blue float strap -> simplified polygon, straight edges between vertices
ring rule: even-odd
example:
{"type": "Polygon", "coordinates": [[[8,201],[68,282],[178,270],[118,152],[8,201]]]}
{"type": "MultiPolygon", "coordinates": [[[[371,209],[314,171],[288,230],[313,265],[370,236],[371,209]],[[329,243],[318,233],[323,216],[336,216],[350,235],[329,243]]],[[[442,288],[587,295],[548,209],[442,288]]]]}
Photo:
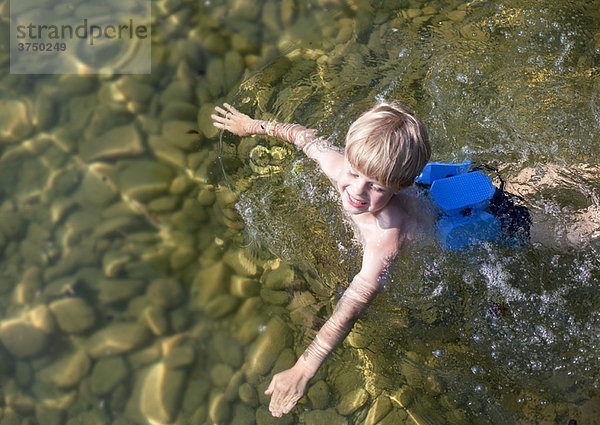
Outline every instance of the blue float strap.
{"type": "Polygon", "coordinates": [[[430,193],[434,201],[442,210],[442,214],[437,224],[436,237],[445,249],[453,251],[460,250],[470,245],[484,241],[495,240],[501,236],[501,224],[499,219],[485,211],[496,190],[490,178],[480,171],[469,172],[470,160],[459,164],[443,163],[437,162],[427,164],[421,174],[417,179],[418,183],[431,185],[430,193]]]}
{"type": "Polygon", "coordinates": [[[417,178],[415,182],[426,185],[431,185],[435,180],[443,178],[468,173],[472,161],[467,160],[458,164],[438,162],[431,162],[426,165],[420,175],[417,178]]]}

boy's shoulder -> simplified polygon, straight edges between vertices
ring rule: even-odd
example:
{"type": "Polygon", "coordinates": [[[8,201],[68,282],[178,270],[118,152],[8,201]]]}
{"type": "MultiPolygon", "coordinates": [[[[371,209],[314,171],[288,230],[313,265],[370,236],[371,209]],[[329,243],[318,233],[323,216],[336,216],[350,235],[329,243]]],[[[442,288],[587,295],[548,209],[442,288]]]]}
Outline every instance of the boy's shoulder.
{"type": "Polygon", "coordinates": [[[430,203],[427,198],[420,196],[418,192],[412,188],[409,188],[395,195],[392,201],[388,205],[382,213],[382,222],[388,229],[395,229],[395,232],[401,240],[401,244],[415,240],[420,235],[427,232],[434,227],[436,218],[435,214],[430,203]]]}

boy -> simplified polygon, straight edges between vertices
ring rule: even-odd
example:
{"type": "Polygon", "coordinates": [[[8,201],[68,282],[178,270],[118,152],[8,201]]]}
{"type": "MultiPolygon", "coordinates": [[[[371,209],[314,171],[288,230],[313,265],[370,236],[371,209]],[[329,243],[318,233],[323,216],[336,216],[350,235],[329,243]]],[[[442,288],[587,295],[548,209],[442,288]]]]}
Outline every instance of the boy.
{"type": "Polygon", "coordinates": [[[337,304],[332,315],[318,332],[315,338],[293,367],[274,376],[265,394],[272,396],[269,408],[273,416],[279,417],[289,412],[303,395],[309,382],[325,359],[345,338],[368,305],[378,293],[385,269],[400,250],[416,237],[419,227],[418,215],[424,213],[416,210],[413,199],[399,192],[410,186],[428,161],[431,153],[427,132],[421,121],[413,114],[395,103],[380,103],[362,115],[350,126],[346,139],[345,153],[341,154],[326,141],[315,136],[315,132],[300,125],[254,120],[225,103],[225,109],[218,107],[212,116],[215,126],[241,136],[256,134],[273,136],[293,144],[318,163],[322,170],[339,192],[344,210],[351,220],[363,248],[362,268],[349,285],[337,304]]]}

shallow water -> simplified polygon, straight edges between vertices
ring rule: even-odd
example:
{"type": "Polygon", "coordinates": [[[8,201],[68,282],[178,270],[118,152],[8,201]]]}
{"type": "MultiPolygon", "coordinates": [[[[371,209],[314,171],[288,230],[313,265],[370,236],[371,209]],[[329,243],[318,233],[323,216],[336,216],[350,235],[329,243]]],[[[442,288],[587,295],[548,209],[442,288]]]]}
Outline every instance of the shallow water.
{"type": "MultiPolygon", "coordinates": [[[[376,101],[395,99],[417,112],[429,128],[434,160],[465,160],[493,167],[492,179],[523,199],[536,224],[532,243],[521,250],[491,243],[450,254],[433,245],[401,255],[384,290],[346,341],[321,368],[304,399],[282,423],[484,423],[600,423],[600,299],[595,289],[600,273],[599,116],[600,5],[597,1],[457,2],[266,1],[258,3],[234,0],[206,2],[153,2],[153,73],[139,76],[10,76],[6,51],[0,49],[0,267],[2,421],[9,423],[271,423],[263,393],[273,373],[291,366],[329,314],[347,282],[360,268],[360,251],[328,182],[307,159],[279,141],[263,138],[239,138],[213,130],[208,117],[214,105],[227,101],[260,118],[299,122],[317,129],[341,149],[348,124],[376,101]]],[[[9,15],[3,1],[0,11],[4,23],[9,15]]]]}

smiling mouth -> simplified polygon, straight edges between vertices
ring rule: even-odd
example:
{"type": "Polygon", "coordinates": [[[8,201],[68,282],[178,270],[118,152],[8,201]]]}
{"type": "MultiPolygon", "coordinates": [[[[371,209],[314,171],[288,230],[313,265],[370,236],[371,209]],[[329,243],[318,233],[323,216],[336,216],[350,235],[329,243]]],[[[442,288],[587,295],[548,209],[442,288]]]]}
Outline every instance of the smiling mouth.
{"type": "Polygon", "coordinates": [[[351,196],[349,192],[345,192],[347,193],[348,200],[351,206],[355,207],[356,208],[360,208],[366,206],[367,204],[366,202],[362,202],[355,199],[351,196]]]}

